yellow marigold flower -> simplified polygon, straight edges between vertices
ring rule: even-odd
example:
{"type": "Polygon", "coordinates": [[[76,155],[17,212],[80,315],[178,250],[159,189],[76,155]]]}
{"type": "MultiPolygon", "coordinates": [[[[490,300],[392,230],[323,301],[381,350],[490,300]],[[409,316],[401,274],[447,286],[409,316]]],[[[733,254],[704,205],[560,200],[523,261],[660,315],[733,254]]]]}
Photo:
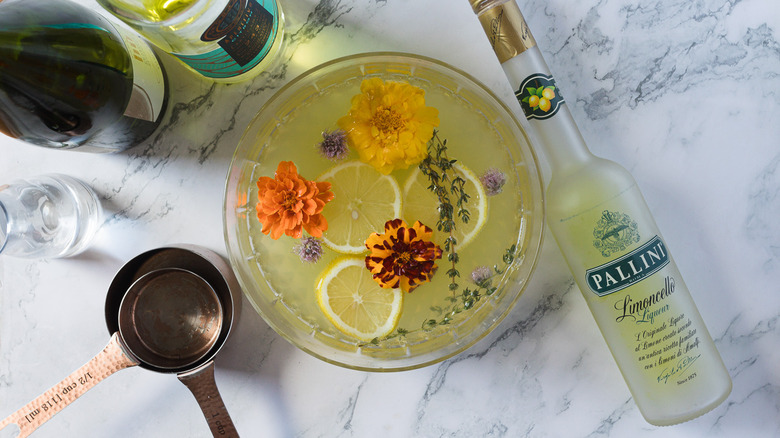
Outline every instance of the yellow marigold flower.
{"type": "Polygon", "coordinates": [[[373,275],[373,279],[383,288],[400,288],[406,292],[410,292],[423,283],[430,281],[437,268],[434,260],[442,258],[442,251],[432,240],[433,230],[418,221],[410,228],[402,219],[395,219],[385,223],[385,230],[384,234],[372,233],[364,244],[371,252],[365,259],[366,266],[373,275]]]}
{"type": "Polygon", "coordinates": [[[347,139],[350,146],[357,150],[361,160],[373,166],[381,173],[388,174],[394,170],[406,168],[423,160],[427,152],[427,143],[432,137],[434,128],[439,126],[438,109],[425,106],[424,90],[404,82],[386,81],[376,78],[362,80],[361,93],[353,97],[348,115],[337,120],[338,126],[347,132],[347,139]]]}

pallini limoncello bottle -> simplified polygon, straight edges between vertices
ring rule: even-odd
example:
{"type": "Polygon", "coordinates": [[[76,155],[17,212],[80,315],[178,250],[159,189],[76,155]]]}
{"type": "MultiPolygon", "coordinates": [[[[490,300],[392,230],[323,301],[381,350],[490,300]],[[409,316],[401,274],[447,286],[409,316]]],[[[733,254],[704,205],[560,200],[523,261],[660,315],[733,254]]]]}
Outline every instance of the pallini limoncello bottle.
{"type": "Polygon", "coordinates": [[[670,425],[689,420],[707,412],[722,403],[731,391],[731,379],[660,232],[632,176],[616,163],[593,156],[589,151],[543,58],[514,0],[470,0],[513,88],[521,107],[544,151],[553,172],[546,192],[547,222],[644,418],[653,425],[670,425]]]}

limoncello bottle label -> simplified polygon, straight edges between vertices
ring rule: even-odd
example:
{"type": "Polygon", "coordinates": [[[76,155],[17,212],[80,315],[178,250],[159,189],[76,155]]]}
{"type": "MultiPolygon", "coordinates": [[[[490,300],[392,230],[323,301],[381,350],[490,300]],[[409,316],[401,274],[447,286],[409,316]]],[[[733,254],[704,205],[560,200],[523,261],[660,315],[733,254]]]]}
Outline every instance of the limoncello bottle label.
{"type": "Polygon", "coordinates": [[[605,296],[618,291],[643,280],[654,274],[669,263],[665,245],[658,236],[654,236],[652,239],[630,253],[597,267],[586,270],[586,280],[591,291],[599,296],[605,296]]]}
{"type": "Polygon", "coordinates": [[[641,380],[650,386],[678,386],[690,381],[696,374],[696,367],[691,367],[702,355],[701,342],[705,329],[678,270],[648,212],[637,200],[640,196],[637,187],[633,185],[614,198],[582,212],[554,222],[558,236],[574,244],[564,246],[571,266],[581,266],[576,273],[577,282],[623,371],[633,376],[632,385],[641,380]],[[629,363],[639,365],[636,369],[626,368],[629,363]]]}
{"type": "Polygon", "coordinates": [[[206,77],[215,78],[230,78],[247,72],[260,63],[269,53],[278,35],[279,27],[279,13],[276,2],[272,0],[230,0],[220,16],[205,30],[200,39],[205,42],[218,42],[219,48],[203,54],[174,54],[182,61],[206,77]]]}

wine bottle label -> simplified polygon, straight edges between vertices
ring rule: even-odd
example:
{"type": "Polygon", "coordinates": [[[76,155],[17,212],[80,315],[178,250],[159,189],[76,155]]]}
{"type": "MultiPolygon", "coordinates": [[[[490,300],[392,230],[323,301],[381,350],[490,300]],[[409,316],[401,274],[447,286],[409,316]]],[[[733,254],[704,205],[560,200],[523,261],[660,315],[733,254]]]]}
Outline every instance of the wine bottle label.
{"type": "Polygon", "coordinates": [[[523,80],[519,88],[515,91],[515,95],[525,115],[528,120],[535,119],[541,120],[550,118],[554,116],[565,101],[552,76],[539,73],[535,73],[523,80]]]}
{"type": "Polygon", "coordinates": [[[162,70],[158,60],[150,46],[139,36],[116,26],[116,29],[122,38],[131,57],[133,69],[133,86],[132,93],[124,114],[125,116],[152,122],[157,120],[164,105],[165,89],[165,84],[162,70]]]}
{"type": "Polygon", "coordinates": [[[518,6],[515,2],[508,2],[492,7],[480,13],[478,17],[489,40],[500,62],[503,63],[530,48],[535,47],[536,43],[522,15],[518,6]]]}
{"type": "Polygon", "coordinates": [[[205,42],[217,42],[219,48],[206,53],[194,55],[174,54],[183,62],[206,77],[215,78],[230,78],[247,72],[260,63],[268,54],[277,38],[279,27],[279,13],[275,0],[230,0],[220,16],[205,30],[200,39],[205,42]]]}

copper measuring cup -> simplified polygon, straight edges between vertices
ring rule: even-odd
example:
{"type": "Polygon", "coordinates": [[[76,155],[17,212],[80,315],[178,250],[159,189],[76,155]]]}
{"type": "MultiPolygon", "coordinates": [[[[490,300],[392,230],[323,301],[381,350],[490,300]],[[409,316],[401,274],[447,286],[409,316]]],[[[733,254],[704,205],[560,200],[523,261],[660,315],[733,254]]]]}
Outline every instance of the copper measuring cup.
{"type": "Polygon", "coordinates": [[[215,383],[213,358],[224,344],[234,321],[240,296],[239,288],[231,269],[219,255],[203,248],[189,245],[179,245],[149,251],[134,258],[119,270],[109,288],[106,301],[106,321],[111,337],[107,346],[91,360],[62,381],[0,423],[0,430],[11,424],[16,424],[20,430],[19,437],[26,437],[50,418],[105,378],[119,370],[136,365],[158,372],[177,373],[179,378],[195,396],[214,436],[238,436],[215,383]]]}

